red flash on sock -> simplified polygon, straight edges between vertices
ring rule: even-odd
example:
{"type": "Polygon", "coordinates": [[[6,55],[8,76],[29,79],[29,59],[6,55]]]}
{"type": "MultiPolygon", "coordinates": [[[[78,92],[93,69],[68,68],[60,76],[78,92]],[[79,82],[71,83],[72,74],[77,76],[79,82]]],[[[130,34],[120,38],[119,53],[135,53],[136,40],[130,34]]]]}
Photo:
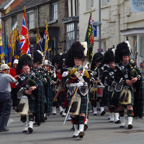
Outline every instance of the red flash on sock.
{"type": "Polygon", "coordinates": [[[84,124],[86,120],[86,119],[85,117],[83,120],[84,124]]]}
{"type": "Polygon", "coordinates": [[[71,118],[71,122],[73,125],[73,120],[71,118]]]}

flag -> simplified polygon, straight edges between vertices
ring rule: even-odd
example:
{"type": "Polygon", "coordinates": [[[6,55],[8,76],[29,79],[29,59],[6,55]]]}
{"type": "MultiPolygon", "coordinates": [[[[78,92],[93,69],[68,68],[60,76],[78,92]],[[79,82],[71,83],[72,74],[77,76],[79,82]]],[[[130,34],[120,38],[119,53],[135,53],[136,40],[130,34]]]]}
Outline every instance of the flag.
{"type": "Polygon", "coordinates": [[[42,52],[44,52],[42,46],[42,44],[40,34],[39,35],[39,50],[42,52]]]}
{"type": "Polygon", "coordinates": [[[49,37],[48,28],[47,21],[46,23],[46,27],[45,40],[45,51],[48,51],[50,44],[49,37]]]}
{"type": "Polygon", "coordinates": [[[15,55],[15,59],[19,59],[20,53],[20,49],[19,51],[20,47],[20,36],[19,32],[18,25],[17,26],[16,39],[16,48],[15,55]]]}
{"type": "Polygon", "coordinates": [[[4,54],[5,52],[5,62],[7,65],[8,53],[8,36],[6,34],[6,41],[5,50],[4,54]]]}
{"type": "Polygon", "coordinates": [[[2,41],[1,28],[0,26],[0,59],[2,63],[2,59],[4,58],[4,52],[2,46],[2,44],[3,46],[2,41]]]}
{"type": "Polygon", "coordinates": [[[11,38],[8,45],[8,59],[7,63],[10,68],[11,66],[11,38]]]}
{"type": "Polygon", "coordinates": [[[45,48],[45,38],[46,30],[45,30],[42,43],[42,48],[44,54],[45,48]]]}
{"type": "Polygon", "coordinates": [[[22,27],[21,35],[20,46],[21,53],[22,55],[27,53],[27,51],[29,47],[29,37],[27,25],[26,14],[26,9],[25,7],[24,13],[22,27]]]}
{"type": "Polygon", "coordinates": [[[11,36],[11,68],[13,66],[13,62],[15,59],[14,55],[15,57],[15,31],[13,29],[11,36]]]}
{"type": "Polygon", "coordinates": [[[87,58],[90,62],[91,61],[93,53],[93,26],[92,13],[90,13],[90,18],[89,19],[88,26],[85,38],[85,40],[87,43],[87,47],[88,51],[87,54],[87,58]]]}
{"type": "Polygon", "coordinates": [[[26,54],[30,54],[30,49],[29,47],[26,54]]]}

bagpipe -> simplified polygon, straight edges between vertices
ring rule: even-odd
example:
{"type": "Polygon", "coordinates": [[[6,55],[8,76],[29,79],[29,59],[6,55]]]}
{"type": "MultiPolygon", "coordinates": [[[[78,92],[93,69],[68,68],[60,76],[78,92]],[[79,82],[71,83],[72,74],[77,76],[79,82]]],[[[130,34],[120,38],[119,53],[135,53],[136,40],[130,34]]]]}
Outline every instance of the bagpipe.
{"type": "MultiPolygon", "coordinates": [[[[29,74],[28,72],[26,79],[27,79],[26,82],[28,86],[29,87],[33,86],[34,88],[34,90],[33,90],[31,95],[30,95],[33,100],[37,99],[36,98],[37,92],[37,86],[38,88],[37,81],[40,80],[36,77],[34,72],[30,72],[29,74]]],[[[28,97],[24,95],[20,95],[22,96],[18,98],[20,98],[20,102],[16,109],[14,110],[21,115],[28,115],[29,108],[28,97]]]]}
{"type": "MultiPolygon", "coordinates": [[[[132,96],[130,90],[127,86],[124,86],[123,89],[120,94],[119,102],[124,105],[132,104],[131,103],[131,98],[132,96]]],[[[138,52],[135,52],[135,61],[130,60],[130,78],[132,79],[138,76],[138,71],[136,70],[137,68],[137,58],[138,52]]],[[[136,93],[136,83],[132,84],[130,87],[134,93],[135,91],[136,93]]]]}

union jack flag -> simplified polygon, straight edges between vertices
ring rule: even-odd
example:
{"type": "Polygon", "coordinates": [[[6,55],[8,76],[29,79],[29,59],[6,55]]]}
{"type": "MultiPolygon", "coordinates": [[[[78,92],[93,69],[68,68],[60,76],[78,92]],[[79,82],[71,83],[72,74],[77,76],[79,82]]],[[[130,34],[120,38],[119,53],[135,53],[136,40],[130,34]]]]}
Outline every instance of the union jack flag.
{"type": "Polygon", "coordinates": [[[26,54],[29,47],[29,38],[27,25],[26,16],[26,11],[24,11],[23,21],[22,26],[21,36],[20,45],[20,49],[22,52],[22,54],[26,54]]]}

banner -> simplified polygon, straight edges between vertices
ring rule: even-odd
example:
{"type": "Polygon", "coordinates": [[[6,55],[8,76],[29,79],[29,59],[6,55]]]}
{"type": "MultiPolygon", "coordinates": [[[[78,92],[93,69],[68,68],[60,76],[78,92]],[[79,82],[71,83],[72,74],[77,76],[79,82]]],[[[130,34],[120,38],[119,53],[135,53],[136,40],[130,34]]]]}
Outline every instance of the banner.
{"type": "Polygon", "coordinates": [[[131,0],[131,12],[144,12],[144,0],[131,0]]]}
{"type": "Polygon", "coordinates": [[[90,17],[89,18],[87,30],[85,38],[86,43],[87,41],[87,47],[88,45],[87,50],[88,50],[87,54],[87,58],[89,62],[91,61],[93,54],[93,26],[92,13],[90,13],[90,17]]]}

